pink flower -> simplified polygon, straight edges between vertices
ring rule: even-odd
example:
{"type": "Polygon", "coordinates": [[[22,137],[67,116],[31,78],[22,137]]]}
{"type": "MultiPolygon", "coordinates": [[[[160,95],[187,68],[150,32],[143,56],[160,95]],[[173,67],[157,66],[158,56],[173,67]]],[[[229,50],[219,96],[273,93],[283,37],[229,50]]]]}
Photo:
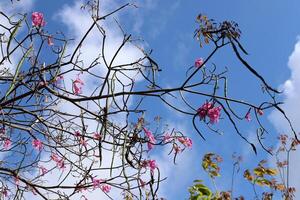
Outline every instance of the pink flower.
{"type": "Polygon", "coordinates": [[[51,158],[53,161],[58,162],[59,160],[59,158],[57,154],[52,153],[51,158]]]}
{"type": "Polygon", "coordinates": [[[44,176],[48,171],[48,169],[42,166],[39,167],[41,171],[41,175],[44,176]]]}
{"type": "Polygon", "coordinates": [[[66,168],[65,164],[63,159],[60,160],[56,163],[58,168],[59,168],[63,170],[66,168]]]}
{"type": "Polygon", "coordinates": [[[264,114],[263,110],[259,109],[257,109],[257,113],[261,116],[264,114]]]}
{"type": "Polygon", "coordinates": [[[154,148],[154,145],[150,142],[147,143],[148,151],[149,151],[154,148]]]}
{"type": "Polygon", "coordinates": [[[186,142],[186,146],[190,148],[192,147],[192,140],[189,138],[187,138],[186,142]]]}
{"type": "Polygon", "coordinates": [[[44,81],[40,81],[39,84],[39,86],[47,86],[48,84],[48,83],[44,81]]]}
{"type": "Polygon", "coordinates": [[[1,128],[0,131],[0,135],[5,135],[5,128],[1,128]]]}
{"type": "Polygon", "coordinates": [[[6,139],[4,142],[4,145],[3,146],[5,150],[8,150],[10,148],[11,144],[11,143],[10,139],[6,139]]]}
{"type": "Polygon", "coordinates": [[[103,181],[102,179],[98,179],[94,178],[92,179],[93,189],[99,188],[101,184],[103,181]]]}
{"type": "Polygon", "coordinates": [[[81,135],[80,131],[76,130],[78,131],[75,131],[75,135],[76,137],[80,137],[81,135]]]}
{"type": "Polygon", "coordinates": [[[179,146],[175,144],[173,147],[173,148],[175,152],[175,154],[177,154],[181,152],[182,152],[182,150],[179,146]]]}
{"type": "Polygon", "coordinates": [[[145,186],[145,182],[141,179],[139,179],[140,184],[143,189],[145,186]]]}
{"type": "Polygon", "coordinates": [[[111,188],[111,186],[106,184],[104,184],[100,186],[100,188],[103,192],[108,193],[110,192],[111,188]]]}
{"type": "Polygon", "coordinates": [[[202,65],[204,62],[203,58],[199,58],[195,60],[195,67],[198,67],[202,66],[202,65]]]}
{"type": "Polygon", "coordinates": [[[215,107],[211,109],[209,109],[207,114],[210,119],[210,123],[213,124],[218,122],[219,121],[221,108],[220,106],[216,107],[215,107]]]}
{"type": "Polygon", "coordinates": [[[185,143],[185,138],[184,137],[180,137],[176,139],[178,140],[178,141],[183,144],[185,143]]]}
{"type": "Polygon", "coordinates": [[[206,117],[207,113],[208,115],[209,108],[210,110],[213,106],[213,104],[209,102],[207,102],[203,104],[197,111],[201,121],[202,120],[206,117]]]}
{"type": "Polygon", "coordinates": [[[149,152],[151,149],[153,149],[154,145],[154,144],[156,141],[151,131],[150,131],[145,128],[143,128],[146,136],[148,137],[149,141],[147,144],[149,152]]]}
{"type": "Polygon", "coordinates": [[[86,140],[82,137],[81,136],[80,141],[79,143],[85,147],[87,146],[87,144],[86,140]]]}
{"type": "Polygon", "coordinates": [[[141,167],[143,168],[147,168],[148,166],[148,162],[149,161],[145,160],[141,162],[141,167]]]}
{"type": "Polygon", "coordinates": [[[53,46],[54,44],[52,38],[52,36],[50,36],[47,38],[47,42],[49,46],[53,46]]]}
{"type": "Polygon", "coordinates": [[[51,157],[52,160],[56,162],[57,167],[63,170],[64,169],[66,168],[63,158],[61,158],[56,154],[52,154],[51,157]]]}
{"type": "Polygon", "coordinates": [[[37,193],[35,189],[29,186],[28,187],[33,194],[33,195],[37,195],[37,193]]]}
{"type": "Polygon", "coordinates": [[[38,12],[33,12],[31,17],[32,21],[32,25],[36,27],[40,27],[45,26],[46,22],[45,21],[42,13],[38,12]]]}
{"type": "Polygon", "coordinates": [[[41,151],[43,146],[42,142],[40,140],[36,139],[35,138],[32,142],[32,146],[37,150],[41,151]]]}
{"type": "Polygon", "coordinates": [[[92,178],[93,189],[95,190],[96,188],[100,188],[103,192],[108,193],[110,192],[111,188],[111,186],[103,183],[104,181],[105,180],[101,179],[92,178]]]}
{"type": "Polygon", "coordinates": [[[200,120],[204,120],[207,115],[210,119],[210,123],[213,124],[218,122],[220,117],[221,108],[220,106],[216,107],[210,102],[207,102],[203,104],[197,111],[200,118],[200,120]]]}
{"type": "Polygon", "coordinates": [[[186,137],[181,137],[177,138],[179,142],[183,144],[185,146],[191,148],[192,146],[192,140],[190,138],[186,137]]]}
{"type": "Polygon", "coordinates": [[[156,161],[154,160],[144,160],[143,162],[142,160],[141,167],[146,168],[150,168],[150,171],[152,174],[157,167],[156,161]]]}
{"type": "Polygon", "coordinates": [[[165,134],[163,138],[163,142],[166,143],[171,142],[173,138],[173,137],[168,134],[165,134]]]}
{"type": "Polygon", "coordinates": [[[76,80],[75,78],[75,82],[74,80],[73,83],[74,94],[77,95],[81,93],[82,93],[82,87],[84,84],[84,83],[80,78],[78,73],[76,80]]]}
{"type": "Polygon", "coordinates": [[[251,119],[250,110],[246,113],[245,118],[248,122],[252,120],[251,119]]]}
{"type": "Polygon", "coordinates": [[[102,139],[101,138],[101,135],[98,133],[94,133],[93,137],[98,140],[102,139]]]}
{"type": "Polygon", "coordinates": [[[5,186],[2,190],[2,193],[4,197],[7,197],[8,195],[8,190],[5,186]]]}
{"type": "Polygon", "coordinates": [[[154,160],[148,160],[148,165],[152,174],[153,174],[154,170],[157,168],[156,161],[154,160]]]}
{"type": "Polygon", "coordinates": [[[17,186],[20,185],[20,180],[18,176],[16,176],[15,178],[14,176],[14,181],[17,186]]]}

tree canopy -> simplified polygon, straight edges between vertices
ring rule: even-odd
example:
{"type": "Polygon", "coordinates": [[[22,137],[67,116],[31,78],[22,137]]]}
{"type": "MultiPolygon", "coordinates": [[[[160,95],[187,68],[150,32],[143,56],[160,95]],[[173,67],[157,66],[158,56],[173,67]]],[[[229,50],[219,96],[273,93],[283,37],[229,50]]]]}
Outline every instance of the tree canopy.
{"type": "MultiPolygon", "coordinates": [[[[37,199],[95,199],[99,193],[109,199],[163,199],[159,192],[161,186],[166,178],[152,153],[166,147],[173,162],[169,165],[175,165],[178,157],[188,153],[193,145],[192,139],[183,131],[169,125],[160,118],[156,105],[163,105],[189,120],[198,139],[205,141],[208,134],[222,134],[223,130],[219,123],[231,128],[234,133],[257,154],[258,148],[277,158],[277,165],[270,167],[265,159],[258,163],[256,168],[243,170],[243,176],[253,190],[255,198],[265,200],[280,197],[284,199],[294,199],[295,188],[289,184],[289,155],[299,143],[296,132],[278,97],[281,92],[271,85],[247,59],[248,52],[240,40],[242,33],[237,23],[229,20],[218,22],[203,14],[195,15],[196,27],[193,40],[199,44],[199,50],[206,48],[211,52],[205,57],[199,57],[194,60],[192,66],[186,67],[186,72],[175,86],[167,87],[160,83],[160,73],[171,69],[161,67],[159,61],[152,57],[153,50],[147,46],[144,40],[128,32],[115,16],[119,13],[138,8],[135,3],[127,3],[103,10],[101,0],[94,0],[81,4],[82,18],[88,19],[89,24],[83,24],[79,21],[68,19],[69,23],[82,27],[78,37],[72,38],[63,30],[48,30],[47,15],[38,11],[23,13],[0,11],[0,46],[1,50],[0,63],[0,110],[1,114],[0,149],[1,154],[0,175],[1,199],[27,199],[32,195],[37,199]],[[225,49],[231,51],[234,59],[239,63],[240,70],[247,70],[250,76],[262,86],[258,89],[263,100],[258,103],[253,103],[247,99],[232,97],[229,92],[230,86],[228,73],[230,69],[221,67],[214,63],[213,57],[225,49]],[[278,136],[281,146],[271,149],[268,140],[269,130],[265,113],[274,110],[281,114],[290,128],[293,138],[283,134],[278,136]],[[254,123],[256,127],[256,136],[259,142],[255,144],[246,137],[240,123],[254,123]],[[120,33],[120,37],[115,36],[111,29],[115,29],[120,33]],[[154,120],[147,117],[149,113],[156,115],[154,120]],[[257,192],[256,187],[264,187],[263,192],[257,192]]],[[[242,158],[234,153],[232,169],[226,170],[231,176],[232,187],[226,189],[210,188],[202,178],[195,175],[195,183],[189,188],[181,188],[189,192],[191,200],[202,199],[243,199],[247,196],[235,196],[234,191],[239,189],[234,184],[235,174],[239,172],[242,158]]],[[[220,165],[222,156],[212,152],[201,152],[205,154],[199,164],[213,182],[222,174],[220,165]]],[[[23,3],[12,1],[11,5],[23,3]]],[[[231,80],[238,84],[240,80],[231,80]]]]}

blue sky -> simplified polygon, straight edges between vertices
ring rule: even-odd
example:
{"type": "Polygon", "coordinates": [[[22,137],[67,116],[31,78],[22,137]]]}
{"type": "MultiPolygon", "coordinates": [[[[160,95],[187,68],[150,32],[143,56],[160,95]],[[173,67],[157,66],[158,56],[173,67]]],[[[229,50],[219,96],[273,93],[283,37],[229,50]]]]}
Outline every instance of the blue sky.
{"type": "MultiPolygon", "coordinates": [[[[162,84],[175,85],[182,79],[186,69],[192,65],[195,58],[201,56],[205,57],[208,52],[206,48],[200,49],[198,43],[192,38],[195,27],[195,16],[201,12],[218,21],[233,20],[239,24],[242,31],[241,42],[250,54],[246,58],[266,79],[274,87],[281,85],[288,79],[291,73],[287,66],[289,57],[293,51],[300,30],[299,13],[299,1],[293,1],[286,2],[278,1],[165,1],[153,3],[153,7],[137,10],[142,18],[143,23],[138,32],[154,51],[153,55],[162,67],[163,71],[160,76],[162,84]]],[[[250,147],[245,144],[231,129],[224,127],[225,136],[220,137],[216,135],[207,133],[207,141],[203,142],[192,129],[190,121],[184,117],[173,115],[174,111],[164,113],[166,119],[174,122],[178,121],[184,126],[196,143],[192,152],[187,152],[181,157],[188,156],[192,159],[183,159],[178,165],[182,164],[187,166],[175,168],[178,172],[173,173],[174,177],[169,178],[171,185],[165,186],[169,189],[168,198],[173,199],[180,196],[180,200],[187,196],[183,192],[193,178],[198,177],[204,179],[205,175],[201,174],[200,163],[201,155],[207,151],[217,152],[224,157],[224,176],[219,183],[228,188],[230,183],[231,155],[235,151],[243,154],[245,160],[242,165],[242,169],[254,167],[258,161],[268,156],[259,149],[259,155],[255,156],[250,147]],[[188,172],[189,176],[179,175],[188,172]]],[[[235,58],[230,50],[226,49],[212,59],[220,68],[229,67],[230,95],[258,103],[261,99],[256,95],[260,93],[258,80],[250,75],[235,58]]],[[[251,199],[253,195],[246,190],[247,186],[240,173],[237,190],[251,199]]],[[[255,141],[254,136],[256,125],[243,125],[244,133],[255,141]]],[[[273,128],[271,121],[265,120],[271,131],[270,139],[275,137],[279,130],[273,128]]],[[[135,20],[131,21],[126,18],[127,23],[133,25],[135,20]]]]}
{"type": "MultiPolygon", "coordinates": [[[[264,76],[269,84],[286,89],[290,88],[286,81],[290,80],[292,87],[297,86],[297,77],[290,76],[297,70],[297,59],[290,61],[288,66],[289,58],[293,51],[296,58],[300,55],[294,49],[300,30],[300,2],[296,0],[286,2],[278,0],[247,0],[243,1],[233,0],[220,1],[214,0],[192,0],[188,1],[168,0],[161,1],[157,0],[143,0],[136,2],[139,8],[125,10],[118,16],[126,31],[144,39],[144,44],[147,49],[153,49],[153,57],[163,70],[158,77],[160,84],[166,87],[178,86],[188,68],[192,66],[197,57],[206,57],[210,51],[209,47],[200,48],[193,36],[196,27],[195,18],[200,12],[217,21],[234,20],[239,24],[242,31],[241,42],[249,53],[246,58],[252,66],[264,76]]],[[[167,181],[162,186],[162,195],[169,199],[187,199],[187,188],[194,179],[205,179],[211,187],[210,183],[200,166],[201,158],[204,153],[212,151],[221,155],[224,159],[222,177],[217,182],[220,188],[229,189],[231,168],[231,156],[233,152],[237,152],[245,157],[240,174],[236,181],[237,185],[236,190],[250,199],[253,194],[248,190],[246,181],[242,180],[242,172],[245,167],[254,167],[261,158],[267,158],[266,154],[258,147],[259,153],[256,157],[250,148],[228,125],[228,121],[222,122],[218,125],[224,132],[223,137],[206,131],[207,141],[203,141],[192,128],[191,118],[179,114],[156,101],[147,101],[145,106],[150,108],[154,105],[158,108],[147,113],[150,122],[156,115],[161,115],[165,122],[181,130],[193,139],[194,143],[193,149],[180,155],[177,166],[173,166],[171,162],[167,162],[168,158],[165,154],[167,150],[161,152],[155,151],[154,156],[160,161],[159,165],[168,177],[167,181]]],[[[259,88],[260,84],[257,79],[241,66],[230,49],[224,49],[211,60],[221,70],[228,66],[228,71],[230,93],[233,97],[245,99],[258,104],[263,98],[259,88]]],[[[76,34],[65,28],[66,24],[58,13],[63,13],[65,6],[72,6],[75,1],[68,0],[52,1],[39,1],[35,0],[28,11],[39,11],[44,13],[47,21],[47,29],[53,31],[66,31],[69,35],[76,34]]],[[[299,114],[292,109],[300,98],[297,90],[289,91],[280,97],[288,102],[286,108],[293,117],[295,123],[299,122],[299,114]]],[[[271,142],[285,124],[281,127],[275,126],[279,120],[277,114],[265,113],[267,126],[271,131],[271,142]]],[[[253,123],[242,123],[241,128],[246,136],[255,142],[253,135],[257,126],[253,123]]],[[[125,1],[116,1],[104,1],[108,7],[114,4],[119,5],[125,1]]],[[[204,100],[192,99],[192,103],[201,105],[204,100]]],[[[73,19],[64,19],[65,22],[73,19]]]]}

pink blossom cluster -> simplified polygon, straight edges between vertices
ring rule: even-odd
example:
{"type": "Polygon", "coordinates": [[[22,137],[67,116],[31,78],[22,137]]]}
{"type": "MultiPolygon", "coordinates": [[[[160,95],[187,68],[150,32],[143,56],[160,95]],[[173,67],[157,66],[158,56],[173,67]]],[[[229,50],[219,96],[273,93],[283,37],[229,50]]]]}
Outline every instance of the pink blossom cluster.
{"type": "Polygon", "coordinates": [[[84,137],[81,133],[81,132],[77,130],[76,132],[75,130],[74,136],[75,134],[75,138],[76,136],[79,141],[79,144],[84,146],[85,148],[87,146],[87,142],[84,137]]]}
{"type": "Polygon", "coordinates": [[[100,133],[95,132],[93,136],[95,138],[93,139],[100,140],[101,138],[101,137],[100,133]]]}
{"type": "MultiPolygon", "coordinates": [[[[163,138],[163,142],[166,143],[173,141],[177,141],[176,140],[186,147],[191,148],[193,143],[191,138],[190,140],[190,138],[181,136],[182,137],[175,137],[168,134],[165,134],[163,138]]],[[[178,144],[174,143],[173,146],[173,148],[176,154],[182,152],[182,150],[180,146],[178,144]]]]}
{"type": "Polygon", "coordinates": [[[92,179],[93,187],[94,189],[99,188],[104,192],[107,193],[109,193],[111,189],[111,186],[107,184],[104,184],[105,181],[102,179],[98,179],[94,178],[92,179]]]}
{"type": "Polygon", "coordinates": [[[57,167],[63,170],[64,169],[66,168],[63,158],[61,158],[56,154],[53,153],[51,156],[51,159],[56,162],[57,167]]]}
{"type": "MultiPolygon", "coordinates": [[[[186,137],[178,137],[177,140],[185,147],[191,148],[192,146],[192,140],[190,138],[186,137]]],[[[177,154],[182,152],[183,150],[179,145],[175,143],[173,146],[174,153],[177,154]]]]}
{"type": "Polygon", "coordinates": [[[171,142],[173,139],[173,137],[168,134],[165,134],[163,137],[163,142],[166,143],[171,142]]]}
{"type": "Polygon", "coordinates": [[[84,83],[80,78],[78,73],[77,77],[73,82],[73,84],[74,94],[77,95],[81,93],[82,93],[82,87],[84,84],[84,83]]]}
{"type": "Polygon", "coordinates": [[[54,45],[53,41],[53,37],[51,36],[50,35],[47,39],[47,42],[49,46],[53,46],[54,45]]]}
{"type": "Polygon", "coordinates": [[[221,107],[219,106],[215,107],[213,103],[209,102],[205,102],[197,111],[200,118],[200,120],[204,120],[206,116],[210,119],[210,123],[213,124],[218,122],[220,117],[221,111],[221,107]]]}
{"type": "Polygon", "coordinates": [[[142,167],[147,168],[149,168],[151,173],[153,174],[155,169],[158,167],[155,160],[144,160],[142,163],[142,167]]]}
{"type": "Polygon", "coordinates": [[[35,138],[32,142],[32,144],[33,148],[34,148],[39,151],[41,151],[43,146],[42,142],[40,140],[36,139],[35,138]]]}
{"type": "Polygon", "coordinates": [[[261,116],[264,114],[263,110],[259,109],[257,109],[257,113],[261,116]]]}
{"type": "Polygon", "coordinates": [[[192,146],[192,140],[190,138],[186,137],[180,137],[176,139],[178,140],[178,141],[186,147],[191,148],[192,146]]]}
{"type": "Polygon", "coordinates": [[[3,147],[6,151],[7,150],[11,147],[11,140],[9,139],[5,139],[4,142],[3,147]]]}
{"type": "Polygon", "coordinates": [[[142,179],[139,179],[140,185],[143,189],[144,188],[146,184],[142,179]]]}
{"type": "Polygon", "coordinates": [[[4,187],[1,192],[2,193],[4,197],[8,197],[8,189],[5,187],[4,187]]]}
{"type": "Polygon", "coordinates": [[[183,151],[180,146],[179,146],[176,144],[174,144],[173,147],[174,153],[177,154],[182,152],[183,151]]]}
{"type": "Polygon", "coordinates": [[[32,187],[27,185],[25,188],[29,191],[31,191],[33,195],[37,195],[39,193],[37,193],[35,188],[32,187]]]}
{"type": "Polygon", "coordinates": [[[80,137],[81,136],[81,132],[77,130],[74,132],[75,137],[80,137]]]}
{"type": "Polygon", "coordinates": [[[46,26],[45,25],[46,23],[44,19],[43,13],[37,12],[33,12],[31,17],[32,21],[32,25],[39,28],[40,27],[46,26]]]}
{"type": "Polygon", "coordinates": [[[101,183],[104,181],[102,179],[98,179],[94,178],[92,179],[93,189],[99,188],[101,183]]]}
{"type": "Polygon", "coordinates": [[[44,176],[48,171],[48,169],[43,166],[39,166],[39,167],[41,171],[41,175],[44,176]]]}
{"type": "Polygon", "coordinates": [[[19,186],[20,184],[20,180],[18,176],[15,176],[14,179],[15,185],[19,186]]]}
{"type": "Polygon", "coordinates": [[[143,128],[144,131],[146,136],[147,136],[149,140],[147,144],[149,152],[152,148],[153,149],[155,142],[156,144],[156,138],[155,140],[154,136],[151,131],[150,131],[145,128],[143,128]]]}
{"type": "Polygon", "coordinates": [[[204,62],[203,58],[197,58],[195,61],[195,65],[194,63],[195,67],[197,67],[197,68],[202,66],[204,62]]]}
{"type": "Polygon", "coordinates": [[[83,138],[85,137],[81,137],[79,142],[80,144],[81,145],[85,147],[87,146],[87,141],[83,138]]]}
{"type": "Polygon", "coordinates": [[[200,120],[202,120],[207,116],[208,112],[212,107],[213,109],[213,104],[209,102],[205,102],[197,111],[198,111],[198,114],[200,118],[200,120]]]}
{"type": "Polygon", "coordinates": [[[246,113],[245,118],[248,122],[252,120],[251,119],[250,110],[246,113]]]}
{"type": "Polygon", "coordinates": [[[106,184],[102,184],[100,187],[101,190],[106,193],[109,193],[111,189],[111,186],[106,184]]]}
{"type": "MultiPolygon", "coordinates": [[[[4,135],[6,133],[5,128],[0,128],[0,135],[4,135]]],[[[1,113],[0,112],[0,114],[1,114],[1,113]]]]}

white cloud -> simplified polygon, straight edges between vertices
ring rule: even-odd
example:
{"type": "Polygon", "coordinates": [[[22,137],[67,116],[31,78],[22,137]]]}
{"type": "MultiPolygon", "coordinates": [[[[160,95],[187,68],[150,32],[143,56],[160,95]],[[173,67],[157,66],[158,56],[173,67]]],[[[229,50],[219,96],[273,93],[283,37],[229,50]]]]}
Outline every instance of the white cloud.
{"type": "MultiPolygon", "coordinates": [[[[62,21],[66,27],[65,31],[69,37],[73,37],[74,40],[70,44],[67,49],[68,53],[73,52],[79,42],[93,22],[86,10],[79,9],[82,5],[80,0],[70,5],[65,5],[55,18],[62,21]]],[[[103,58],[98,56],[102,54],[102,40],[101,35],[98,29],[94,27],[80,48],[80,60],[79,65],[83,68],[87,68],[97,57],[99,62],[91,71],[98,76],[105,77],[107,70],[103,58]]],[[[123,35],[117,24],[112,19],[107,19],[108,21],[100,21],[101,25],[105,30],[106,35],[105,50],[105,58],[109,64],[123,41],[123,35]]],[[[130,44],[126,44],[122,49],[114,60],[113,65],[126,64],[134,62],[144,56],[136,46],[130,44]]],[[[104,81],[98,77],[92,76],[86,72],[79,76],[84,83],[83,90],[83,95],[90,96],[95,90],[99,91],[99,87],[104,81]]],[[[80,116],[80,109],[76,108],[72,103],[63,101],[57,107],[60,111],[80,116]]],[[[72,80],[76,79],[78,72],[73,71],[64,75],[64,81],[68,91],[72,91],[72,80]]],[[[96,190],[92,192],[84,192],[84,195],[89,199],[110,199],[100,190],[96,190]]],[[[103,150],[103,164],[100,168],[109,168],[113,156],[111,151],[107,151],[103,150]]],[[[56,184],[60,174],[55,171],[44,177],[48,184],[56,184]]],[[[97,120],[85,120],[85,123],[88,127],[86,133],[94,133],[97,129],[97,120]]],[[[92,175],[97,175],[97,178],[109,178],[109,170],[95,170],[92,175]]],[[[111,1],[102,1],[100,12],[103,13],[108,13],[107,10],[111,11],[111,1]]],[[[88,109],[93,112],[99,112],[100,108],[98,102],[89,102],[88,109]]],[[[130,77],[134,77],[135,83],[141,80],[141,76],[137,75],[137,71],[128,71],[124,73],[130,77]]],[[[112,119],[115,123],[124,124],[125,114],[118,114],[118,116],[112,119]]],[[[79,180],[70,176],[64,181],[64,185],[74,185],[79,180]]],[[[119,199],[121,191],[113,189],[110,194],[113,199],[119,199]]],[[[118,73],[118,77],[125,85],[130,83],[130,80],[126,78],[127,77],[118,73]]],[[[86,156],[85,161],[82,161],[83,167],[91,165],[91,160],[89,160],[89,156],[86,156]]],[[[116,83],[114,92],[117,92],[123,89],[120,84],[116,83]]],[[[116,158],[113,166],[121,165],[121,159],[116,158]]],[[[73,65],[63,67],[62,71],[66,71],[73,68],[73,65]]],[[[81,123],[81,119],[72,119],[72,123],[77,124],[81,123]]],[[[73,161],[78,160],[78,157],[70,155],[66,155],[73,161]]],[[[51,164],[45,164],[44,166],[48,168],[53,167],[53,163],[51,164]]],[[[121,99],[116,98],[119,105],[123,106],[121,99]]],[[[121,172],[118,170],[113,170],[113,176],[121,172]]],[[[72,199],[80,199],[81,194],[72,197],[72,199]]],[[[100,101],[100,106],[104,106],[104,101],[100,101]]],[[[86,103],[82,103],[83,107],[87,107],[86,103]]],[[[117,180],[113,181],[117,183],[122,182],[117,180]]],[[[45,155],[46,160],[50,155],[45,155]]],[[[127,174],[132,173],[128,169],[127,174]]],[[[127,105],[131,104],[130,100],[127,105]]],[[[114,156],[118,157],[118,153],[114,156]]],[[[116,14],[114,17],[118,17],[116,14]]]]}
{"type": "MultiPolygon", "coordinates": [[[[145,26],[150,27],[155,27],[150,29],[148,27],[147,31],[147,35],[148,34],[153,38],[157,37],[162,31],[173,16],[174,12],[179,8],[181,1],[177,0],[176,0],[169,2],[163,2],[163,3],[167,3],[169,6],[167,10],[162,10],[160,9],[160,5],[162,2],[159,0],[138,0],[140,1],[136,1],[132,2],[137,6],[137,9],[132,9],[129,13],[133,19],[130,23],[132,26],[132,30],[138,34],[140,34],[145,28],[145,26]],[[155,12],[155,16],[153,16],[153,12],[155,12]],[[147,21],[144,20],[147,19],[147,21]]],[[[127,18],[124,19],[127,20],[127,18]]]]}
{"type": "MultiPolygon", "coordinates": [[[[195,172],[190,170],[190,163],[192,163],[196,154],[184,155],[188,153],[188,150],[183,153],[178,160],[178,165],[173,166],[172,162],[167,155],[168,151],[166,148],[162,157],[156,156],[163,177],[172,177],[162,187],[161,195],[168,196],[168,190],[171,188],[175,190],[182,190],[181,184],[185,184],[189,181],[188,177],[192,177],[195,172]],[[187,174],[186,179],[182,179],[178,174],[187,174]],[[170,184],[175,181],[179,184],[170,184]],[[165,185],[169,183],[172,187],[165,185]]],[[[73,5],[67,5],[63,7],[59,14],[54,17],[58,20],[60,20],[67,26],[65,30],[74,37],[74,41],[69,47],[68,52],[72,52],[78,42],[92,23],[92,20],[86,12],[80,9],[81,3],[80,1],[75,1],[73,5]]],[[[89,66],[98,55],[101,54],[101,42],[98,31],[94,29],[81,47],[81,59],[83,60],[84,66],[89,66]]],[[[107,36],[106,47],[106,57],[109,62],[112,58],[114,53],[121,43],[123,39],[123,36],[117,26],[117,25],[110,21],[109,23],[103,22],[103,26],[105,27],[107,36]]],[[[114,64],[125,63],[129,63],[141,57],[142,55],[135,46],[126,45],[114,62],[114,64]]],[[[82,74],[82,79],[85,83],[83,90],[83,95],[90,95],[101,82],[97,78],[82,74]]],[[[80,110],[70,103],[65,102],[61,102],[58,108],[61,111],[74,114],[80,114],[80,110]]],[[[44,180],[50,185],[56,185],[60,175],[59,170],[55,170],[44,177],[44,180]]],[[[84,193],[88,199],[109,199],[99,189],[90,193],[84,193]]],[[[77,73],[73,72],[68,74],[64,77],[67,89],[71,92],[72,82],[76,77],[77,73]]],[[[99,76],[103,76],[108,71],[103,64],[99,64],[93,71],[99,76]]],[[[109,9],[110,11],[115,2],[113,1],[107,0],[102,2],[102,7],[101,12],[105,12],[109,9]]],[[[85,125],[88,125],[88,132],[93,132],[96,128],[97,124],[92,120],[87,120],[85,125]]],[[[112,153],[106,151],[103,163],[109,166],[112,153]]],[[[70,177],[64,181],[64,185],[73,184],[78,180],[70,177]]],[[[110,193],[113,199],[120,199],[120,191],[113,191],[110,193]]],[[[150,0],[146,0],[145,6],[150,9],[153,9],[157,3],[153,4],[150,0]]],[[[89,105],[89,109],[96,112],[98,108],[96,104],[89,105]]],[[[28,193],[25,199],[37,199],[37,197],[28,193]]],[[[48,168],[55,167],[55,163],[50,163],[48,164],[42,164],[48,168]]],[[[26,0],[24,5],[29,9],[32,1],[26,0]]],[[[163,28],[166,22],[157,22],[159,29],[163,28]]],[[[178,0],[171,8],[172,13],[178,6],[178,0]]],[[[176,128],[185,132],[189,132],[182,126],[176,128]]],[[[105,178],[106,174],[102,174],[98,173],[98,178],[105,178]]],[[[81,193],[75,196],[71,199],[80,199],[81,193]]],[[[134,76],[136,72],[127,72],[130,77],[134,76]]],[[[116,159],[115,166],[121,163],[121,159],[116,159]]],[[[88,166],[91,161],[84,161],[84,165],[88,166]]],[[[123,83],[128,81],[125,77],[121,77],[123,83]]],[[[142,77],[136,76],[135,80],[140,81],[142,77]]],[[[122,122],[122,117],[118,116],[119,119],[115,122],[122,122]]],[[[45,160],[49,159],[49,155],[45,155],[43,159],[45,160]]],[[[119,91],[121,88],[117,86],[115,91],[119,91]]],[[[138,30],[140,25],[137,24],[135,28],[138,30]]],[[[74,123],[80,123],[80,120],[77,121],[73,120],[74,123]]],[[[99,63],[103,63],[102,58],[99,63]]],[[[70,154],[70,159],[73,159],[70,154]]]]}
{"type": "MultiPolygon", "coordinates": [[[[194,145],[191,149],[187,149],[183,152],[178,154],[176,160],[176,164],[173,163],[173,159],[174,151],[169,155],[172,146],[166,145],[160,155],[156,155],[155,158],[157,162],[162,178],[168,178],[164,181],[160,185],[159,197],[163,197],[169,199],[173,198],[177,195],[182,195],[183,193],[187,193],[187,188],[186,186],[191,184],[193,179],[195,179],[200,173],[199,167],[199,163],[195,164],[195,160],[199,160],[199,151],[198,147],[194,145]]],[[[188,128],[188,124],[181,121],[181,123],[167,122],[168,126],[173,129],[181,131],[185,135],[189,136],[190,129],[188,128]]]]}
{"type": "MultiPolygon", "coordinates": [[[[4,1],[0,2],[0,11],[4,12],[9,17],[17,13],[24,13],[28,11],[32,8],[33,2],[36,0],[23,0],[22,3],[18,2],[11,3],[10,1],[4,1]]],[[[8,69],[9,69],[11,73],[14,69],[16,65],[18,60],[16,59],[20,57],[21,53],[17,51],[17,52],[12,55],[10,59],[11,59],[11,63],[9,63],[7,59],[0,65],[0,69],[1,71],[4,67],[8,69]]],[[[0,24],[6,26],[10,25],[9,24],[6,18],[1,15],[0,16],[0,24]]],[[[7,39],[8,35],[8,31],[0,26],[0,32],[1,34],[5,33],[5,39],[7,39]]],[[[7,152],[1,152],[0,155],[0,159],[1,159],[6,156],[7,152]]],[[[6,44],[5,42],[1,48],[6,49],[7,42],[6,44]]],[[[2,60],[2,54],[0,54],[0,60],[2,60]]],[[[0,72],[0,76],[3,75],[0,72]]]]}
{"type": "MultiPolygon", "coordinates": [[[[4,1],[0,2],[0,10],[7,15],[7,16],[16,21],[23,17],[22,16],[17,14],[22,14],[28,12],[32,7],[35,0],[22,0],[22,2],[14,1],[12,4],[11,1],[4,1]]],[[[3,70],[9,72],[9,73],[13,73],[21,56],[23,53],[19,47],[18,50],[13,53],[10,57],[10,63],[6,58],[3,62],[1,66],[0,64],[0,70],[3,70]]],[[[0,33],[5,35],[1,36],[1,40],[8,41],[10,35],[8,31],[2,27],[0,27],[0,33]]],[[[6,27],[11,27],[11,26],[8,21],[4,16],[0,15],[0,24],[6,27]]],[[[24,23],[23,23],[21,27],[18,30],[17,35],[21,33],[25,28],[24,23]]],[[[3,47],[1,48],[6,49],[7,45],[7,43],[2,43],[3,47]]],[[[11,44],[11,48],[16,45],[14,41],[11,44]]],[[[5,73],[0,73],[0,77],[2,75],[8,75],[5,73]]],[[[0,60],[2,60],[2,54],[0,54],[0,60]]]]}
{"type": "MultiPolygon", "coordinates": [[[[288,66],[291,71],[291,75],[289,79],[285,81],[286,82],[279,87],[284,90],[284,104],[282,107],[291,121],[296,131],[300,131],[300,109],[299,111],[300,103],[300,44],[300,40],[298,40],[291,55],[290,56],[288,62],[288,66]]],[[[300,165],[300,151],[299,149],[295,152],[291,152],[290,169],[290,186],[295,186],[297,191],[297,195],[296,197],[300,198],[300,181],[299,183],[300,177],[299,171],[300,165]]],[[[269,117],[271,121],[277,129],[279,133],[284,133],[289,135],[293,138],[293,135],[286,121],[281,114],[277,112],[273,112],[269,117]]]]}

